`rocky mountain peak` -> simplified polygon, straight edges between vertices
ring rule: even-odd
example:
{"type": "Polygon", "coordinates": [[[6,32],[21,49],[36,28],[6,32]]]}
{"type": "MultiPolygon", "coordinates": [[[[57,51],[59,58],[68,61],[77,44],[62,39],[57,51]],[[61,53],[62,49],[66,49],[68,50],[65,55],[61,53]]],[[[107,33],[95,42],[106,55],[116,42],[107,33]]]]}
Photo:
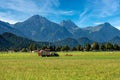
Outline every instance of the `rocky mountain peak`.
{"type": "Polygon", "coordinates": [[[77,27],[75,23],[69,19],[67,20],[63,20],[60,24],[61,26],[70,27],[77,27]]]}
{"type": "Polygon", "coordinates": [[[108,22],[105,22],[104,25],[106,26],[110,26],[112,25],[108,22]]]}
{"type": "Polygon", "coordinates": [[[48,21],[46,18],[39,15],[33,15],[33,16],[27,19],[26,21],[30,21],[39,22],[39,21],[41,22],[45,21],[43,22],[48,21]]]}

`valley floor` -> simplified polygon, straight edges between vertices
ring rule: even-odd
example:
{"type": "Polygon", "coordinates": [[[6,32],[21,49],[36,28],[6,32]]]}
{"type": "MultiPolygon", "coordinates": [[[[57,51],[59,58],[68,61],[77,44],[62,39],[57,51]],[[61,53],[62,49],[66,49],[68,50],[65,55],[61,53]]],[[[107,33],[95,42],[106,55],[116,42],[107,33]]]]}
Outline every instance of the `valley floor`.
{"type": "Polygon", "coordinates": [[[0,56],[0,80],[120,80],[120,52],[59,52],[60,56],[58,57],[41,57],[37,56],[37,53],[2,53],[1,51],[0,56]],[[65,56],[65,54],[69,54],[73,56],[65,56]]]}

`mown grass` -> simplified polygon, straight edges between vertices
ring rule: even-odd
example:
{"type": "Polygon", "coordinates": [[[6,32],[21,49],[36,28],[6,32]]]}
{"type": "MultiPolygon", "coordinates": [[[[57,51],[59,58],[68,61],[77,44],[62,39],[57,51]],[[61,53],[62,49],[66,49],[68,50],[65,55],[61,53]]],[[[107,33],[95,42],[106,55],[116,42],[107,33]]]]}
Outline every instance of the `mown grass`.
{"type": "Polygon", "coordinates": [[[0,80],[120,80],[120,52],[59,52],[60,56],[61,57],[45,57],[43,58],[36,55],[38,54],[34,53],[1,53],[0,56],[0,80]],[[63,56],[66,54],[71,54],[74,56],[63,56]]]}

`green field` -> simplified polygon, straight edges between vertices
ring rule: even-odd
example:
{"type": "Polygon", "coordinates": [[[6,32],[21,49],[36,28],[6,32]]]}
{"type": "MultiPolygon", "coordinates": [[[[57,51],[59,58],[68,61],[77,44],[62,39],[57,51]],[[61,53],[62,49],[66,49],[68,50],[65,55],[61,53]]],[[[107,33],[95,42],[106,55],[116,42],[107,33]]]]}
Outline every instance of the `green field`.
{"type": "Polygon", "coordinates": [[[120,52],[59,52],[60,56],[61,57],[40,57],[35,53],[2,53],[1,51],[0,56],[0,80],[120,80],[120,52]],[[74,56],[63,56],[66,54],[71,54],[74,56]]]}

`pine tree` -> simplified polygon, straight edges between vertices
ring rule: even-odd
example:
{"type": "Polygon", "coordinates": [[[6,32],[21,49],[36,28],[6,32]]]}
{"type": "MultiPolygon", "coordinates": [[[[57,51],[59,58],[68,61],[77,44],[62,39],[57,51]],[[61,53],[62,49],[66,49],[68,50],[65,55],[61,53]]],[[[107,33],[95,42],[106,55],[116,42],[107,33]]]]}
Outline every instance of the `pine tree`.
{"type": "Polygon", "coordinates": [[[64,45],[66,46],[63,46],[61,50],[64,51],[69,51],[70,49],[68,45],[64,45]]]}
{"type": "Polygon", "coordinates": [[[106,48],[104,44],[103,43],[100,47],[101,50],[104,51],[106,50],[106,48]]]}
{"type": "Polygon", "coordinates": [[[70,50],[75,51],[77,51],[77,49],[78,48],[74,47],[70,50]]]}
{"type": "Polygon", "coordinates": [[[114,49],[112,44],[110,43],[106,43],[106,49],[109,50],[113,50],[114,49]]]}
{"type": "Polygon", "coordinates": [[[61,46],[56,46],[56,50],[55,48],[56,51],[61,51],[62,46],[61,48],[61,46]]]}
{"type": "Polygon", "coordinates": [[[31,51],[38,49],[37,48],[35,44],[30,44],[29,49],[31,51]]]}
{"type": "Polygon", "coordinates": [[[81,51],[82,50],[82,46],[79,44],[77,47],[77,51],[81,51]]]}
{"type": "Polygon", "coordinates": [[[86,51],[90,51],[91,47],[91,45],[89,43],[85,45],[85,49],[86,51]]]}
{"type": "Polygon", "coordinates": [[[27,49],[26,48],[22,48],[21,52],[27,52],[27,49]]]}
{"type": "Polygon", "coordinates": [[[115,50],[119,50],[119,46],[116,44],[113,45],[114,49],[115,50]]]}
{"type": "Polygon", "coordinates": [[[46,45],[42,45],[41,49],[43,50],[48,47],[46,45]]]}
{"type": "Polygon", "coordinates": [[[92,50],[99,50],[99,44],[96,42],[95,41],[92,45],[92,50]]]}

